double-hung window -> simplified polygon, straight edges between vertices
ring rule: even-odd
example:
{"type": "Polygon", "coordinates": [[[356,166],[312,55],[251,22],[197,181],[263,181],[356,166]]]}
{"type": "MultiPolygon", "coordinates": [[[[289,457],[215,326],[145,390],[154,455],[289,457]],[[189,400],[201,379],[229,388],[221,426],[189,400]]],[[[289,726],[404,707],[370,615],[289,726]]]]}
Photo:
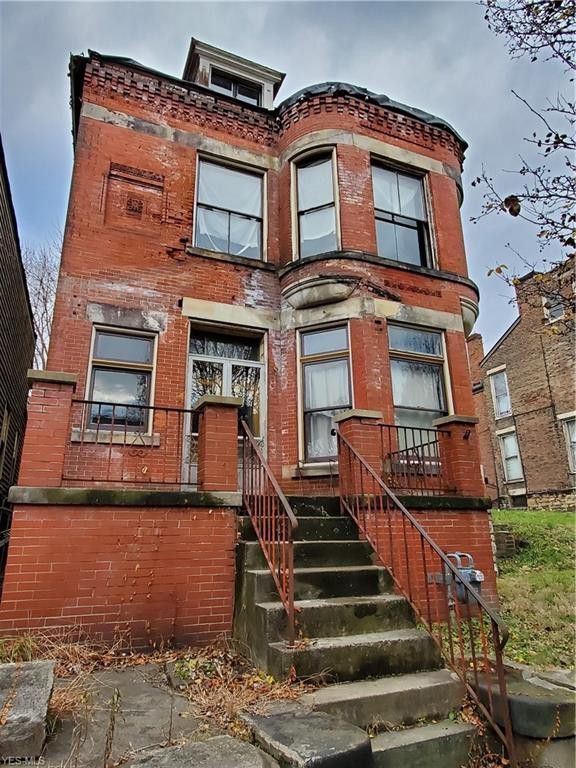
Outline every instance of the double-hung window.
{"type": "Polygon", "coordinates": [[[372,164],[372,175],[376,228],[377,250],[379,257],[421,266],[427,265],[428,235],[427,220],[422,178],[372,164]]]}
{"type": "Polygon", "coordinates": [[[550,296],[546,296],[542,298],[545,319],[549,323],[553,323],[563,318],[565,313],[564,306],[564,301],[562,297],[552,295],[550,296]]]}
{"type": "Polygon", "coordinates": [[[495,418],[500,418],[511,415],[512,411],[511,402],[508,385],[506,371],[502,370],[489,375],[494,406],[495,418]]]}
{"type": "Polygon", "coordinates": [[[349,355],[348,330],[345,325],[326,329],[304,332],[300,333],[302,378],[305,459],[311,461],[320,461],[334,458],[337,453],[336,438],[332,434],[334,416],[351,407],[350,362],[349,355]]]}
{"type": "Polygon", "coordinates": [[[576,417],[562,419],[562,424],[568,456],[569,468],[570,473],[576,473],[576,417]]]}
{"type": "Polygon", "coordinates": [[[262,175],[202,160],[199,162],[196,216],[195,246],[199,248],[256,260],[262,259],[263,187],[263,179],[262,175]]]}
{"type": "Polygon", "coordinates": [[[211,69],[210,86],[211,90],[227,95],[254,106],[259,106],[261,102],[261,94],[262,90],[261,86],[241,79],[216,69],[211,69]]]}
{"type": "Polygon", "coordinates": [[[444,346],[441,332],[419,329],[407,326],[388,325],[388,333],[395,422],[398,426],[431,429],[435,419],[447,414],[444,374],[444,346]]]}
{"type": "Polygon", "coordinates": [[[299,254],[300,258],[337,250],[336,212],[333,167],[333,154],[329,153],[307,159],[296,165],[297,187],[297,208],[299,239],[299,254]]]}
{"type": "Polygon", "coordinates": [[[515,431],[511,431],[507,433],[498,435],[503,462],[505,478],[507,482],[513,482],[523,480],[523,471],[517,438],[515,431]]]}
{"type": "Polygon", "coordinates": [[[130,431],[147,431],[149,423],[149,409],[152,387],[155,340],[155,336],[112,330],[97,329],[95,332],[89,390],[89,399],[92,403],[89,410],[88,427],[102,429],[126,429],[130,431]]]}

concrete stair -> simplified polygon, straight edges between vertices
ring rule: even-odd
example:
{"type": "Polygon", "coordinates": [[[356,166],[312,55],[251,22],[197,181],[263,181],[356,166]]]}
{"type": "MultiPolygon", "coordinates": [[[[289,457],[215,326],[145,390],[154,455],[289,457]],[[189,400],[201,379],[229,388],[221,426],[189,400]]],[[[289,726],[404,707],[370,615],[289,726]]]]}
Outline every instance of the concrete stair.
{"type": "MultiPolygon", "coordinates": [[[[360,540],[353,520],[340,516],[338,499],[293,498],[289,500],[298,518],[297,540],[294,546],[296,607],[298,638],[294,646],[286,643],[287,617],[249,520],[241,517],[237,567],[238,577],[235,622],[235,635],[251,652],[256,665],[280,679],[295,671],[300,679],[320,675],[334,683],[302,698],[298,715],[275,714],[252,721],[254,738],[261,746],[273,741],[279,751],[272,753],[284,765],[305,765],[307,758],[290,757],[290,723],[305,735],[311,712],[323,713],[325,727],[335,731],[345,723],[370,734],[371,758],[365,762],[366,768],[459,768],[466,765],[473,728],[453,719],[463,700],[463,687],[456,675],[444,669],[437,647],[425,631],[417,628],[412,608],[402,596],[395,593],[389,572],[379,565],[368,543],[360,540]],[[278,740],[278,732],[286,733],[286,754],[278,740]]],[[[318,742],[310,724],[309,747],[317,750],[314,765],[345,766],[349,756],[339,762],[334,754],[324,763],[324,745],[318,742]]]]}

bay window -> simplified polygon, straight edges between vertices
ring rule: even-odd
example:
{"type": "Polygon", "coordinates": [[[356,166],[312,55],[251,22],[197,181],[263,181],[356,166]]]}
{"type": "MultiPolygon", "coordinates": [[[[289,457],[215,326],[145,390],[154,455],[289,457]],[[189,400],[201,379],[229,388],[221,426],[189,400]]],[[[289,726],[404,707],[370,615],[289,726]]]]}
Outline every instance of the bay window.
{"type": "Polygon", "coordinates": [[[420,177],[410,175],[372,164],[372,178],[376,226],[377,252],[380,257],[414,265],[425,266],[427,262],[428,238],[427,220],[422,181],[420,177]]]}
{"type": "Polygon", "coordinates": [[[307,159],[297,164],[296,168],[297,186],[297,210],[299,237],[299,254],[300,258],[337,250],[336,218],[332,152],[307,159]]]}
{"type": "Polygon", "coordinates": [[[317,461],[332,459],[337,455],[336,438],[332,434],[334,416],[351,407],[350,364],[349,355],[348,330],[345,325],[326,329],[304,332],[300,334],[301,371],[302,375],[305,460],[317,461]]]}
{"type": "Polygon", "coordinates": [[[88,426],[92,428],[105,429],[126,429],[130,431],[147,431],[149,422],[149,408],[151,397],[155,340],[154,336],[113,330],[96,329],[95,333],[89,384],[89,399],[91,403],[88,415],[88,426]]]}
{"type": "Polygon", "coordinates": [[[388,325],[388,333],[395,422],[397,426],[432,429],[434,420],[447,414],[444,374],[444,346],[441,332],[419,329],[406,326],[388,325]]]}
{"type": "Polygon", "coordinates": [[[217,164],[201,159],[198,168],[198,180],[195,233],[195,247],[256,260],[262,259],[263,187],[263,177],[259,174],[217,164]]]}

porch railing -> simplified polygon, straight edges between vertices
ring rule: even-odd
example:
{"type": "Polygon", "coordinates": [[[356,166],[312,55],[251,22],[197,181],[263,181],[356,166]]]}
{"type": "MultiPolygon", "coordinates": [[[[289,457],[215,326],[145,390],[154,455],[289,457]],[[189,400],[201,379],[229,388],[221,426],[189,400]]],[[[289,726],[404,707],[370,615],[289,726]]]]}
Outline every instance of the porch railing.
{"type": "Polygon", "coordinates": [[[440,450],[440,438],[450,436],[449,431],[426,428],[407,427],[385,424],[376,424],[371,428],[379,430],[381,463],[379,469],[383,480],[388,487],[402,494],[413,495],[436,495],[454,492],[454,488],[450,473],[450,468],[443,460],[440,450]]]}
{"type": "Polygon", "coordinates": [[[183,486],[194,486],[196,482],[195,471],[197,459],[197,438],[193,431],[193,411],[179,408],[124,404],[115,404],[91,400],[73,400],[70,415],[70,441],[67,446],[62,480],[72,483],[79,481],[105,485],[120,484],[134,487],[172,486],[179,489],[183,486]]]}
{"type": "Polygon", "coordinates": [[[294,573],[294,554],[293,550],[294,534],[298,526],[297,519],[260,449],[246,422],[242,419],[241,426],[243,441],[242,480],[242,496],[243,504],[250,517],[280,597],[286,611],[288,623],[287,636],[289,643],[293,643],[295,638],[294,573]]]}
{"type": "Polygon", "coordinates": [[[382,564],[388,569],[397,588],[410,602],[419,620],[425,625],[445,659],[459,676],[480,710],[487,718],[507,749],[511,765],[516,766],[514,744],[503,662],[503,650],[508,638],[507,627],[482,598],[461,576],[452,562],[400,501],[376,472],[341,433],[337,430],[341,509],[352,517],[376,553],[382,564]]]}

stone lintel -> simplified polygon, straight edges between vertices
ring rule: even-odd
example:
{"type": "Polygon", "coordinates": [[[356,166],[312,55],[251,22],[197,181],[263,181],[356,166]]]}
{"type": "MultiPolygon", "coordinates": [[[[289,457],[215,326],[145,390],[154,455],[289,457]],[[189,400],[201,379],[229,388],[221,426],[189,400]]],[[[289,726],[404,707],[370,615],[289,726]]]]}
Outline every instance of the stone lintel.
{"type": "Polygon", "coordinates": [[[111,506],[132,507],[146,506],[151,507],[203,507],[218,508],[223,507],[238,508],[242,506],[241,493],[237,492],[219,491],[205,492],[178,490],[119,489],[92,487],[77,488],[67,487],[54,488],[14,486],[9,491],[9,499],[11,503],[29,505],[111,506]]]}

